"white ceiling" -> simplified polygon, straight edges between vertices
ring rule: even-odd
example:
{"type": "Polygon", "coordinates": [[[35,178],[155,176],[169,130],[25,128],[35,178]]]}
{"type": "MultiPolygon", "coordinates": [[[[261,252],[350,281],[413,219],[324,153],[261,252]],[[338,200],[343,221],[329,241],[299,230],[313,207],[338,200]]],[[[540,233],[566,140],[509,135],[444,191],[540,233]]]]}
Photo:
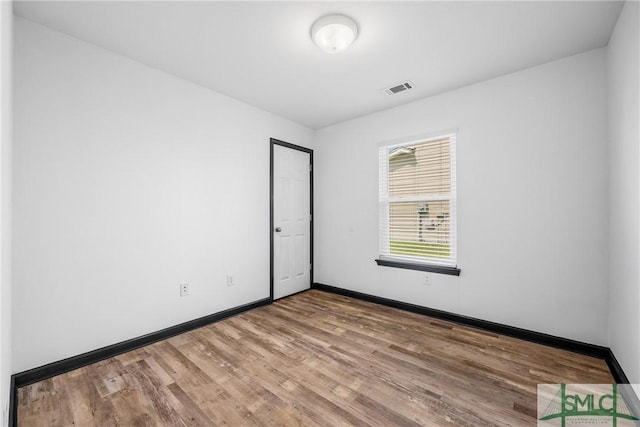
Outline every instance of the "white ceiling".
{"type": "Polygon", "coordinates": [[[623,3],[610,1],[528,2],[316,2],[93,2],[17,1],[14,5],[15,14],[68,34],[316,129],[335,123],[588,50],[607,45],[623,3]],[[349,50],[337,55],[326,54],[313,44],[309,35],[311,25],[317,17],[334,12],[347,14],[359,22],[360,36],[349,50]],[[408,79],[414,83],[416,89],[390,97],[380,90],[408,79]]]}

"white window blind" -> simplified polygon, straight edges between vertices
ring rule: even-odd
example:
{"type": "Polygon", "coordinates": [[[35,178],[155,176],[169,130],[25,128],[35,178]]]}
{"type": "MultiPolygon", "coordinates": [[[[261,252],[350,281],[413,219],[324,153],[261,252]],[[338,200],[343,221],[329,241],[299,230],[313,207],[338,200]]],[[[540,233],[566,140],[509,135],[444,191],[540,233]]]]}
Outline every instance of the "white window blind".
{"type": "Polygon", "coordinates": [[[379,236],[380,258],[384,260],[453,267],[457,267],[456,246],[456,189],[455,134],[451,133],[400,144],[380,146],[379,151],[379,191],[380,225],[379,236]]]}

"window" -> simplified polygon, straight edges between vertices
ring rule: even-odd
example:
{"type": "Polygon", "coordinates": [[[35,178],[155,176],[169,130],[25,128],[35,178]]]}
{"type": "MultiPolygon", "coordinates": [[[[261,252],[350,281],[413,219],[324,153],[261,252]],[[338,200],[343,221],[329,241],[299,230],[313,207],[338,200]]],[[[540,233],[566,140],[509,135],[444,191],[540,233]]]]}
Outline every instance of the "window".
{"type": "Polygon", "coordinates": [[[375,260],[381,265],[423,270],[458,275],[460,271],[457,267],[456,248],[456,223],[455,134],[451,133],[413,141],[379,147],[379,186],[380,229],[379,233],[380,259],[375,260]]]}

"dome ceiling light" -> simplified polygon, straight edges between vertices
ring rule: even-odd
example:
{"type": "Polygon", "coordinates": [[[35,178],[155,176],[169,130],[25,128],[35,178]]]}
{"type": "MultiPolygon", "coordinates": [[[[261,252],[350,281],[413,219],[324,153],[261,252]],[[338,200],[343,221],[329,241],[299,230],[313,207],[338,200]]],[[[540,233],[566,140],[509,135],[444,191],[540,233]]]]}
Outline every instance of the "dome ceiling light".
{"type": "Polygon", "coordinates": [[[358,27],[354,20],[344,15],[338,14],[333,14],[322,17],[315,21],[311,29],[311,37],[316,44],[325,52],[334,54],[343,51],[347,48],[354,42],[358,35],[358,27]]]}

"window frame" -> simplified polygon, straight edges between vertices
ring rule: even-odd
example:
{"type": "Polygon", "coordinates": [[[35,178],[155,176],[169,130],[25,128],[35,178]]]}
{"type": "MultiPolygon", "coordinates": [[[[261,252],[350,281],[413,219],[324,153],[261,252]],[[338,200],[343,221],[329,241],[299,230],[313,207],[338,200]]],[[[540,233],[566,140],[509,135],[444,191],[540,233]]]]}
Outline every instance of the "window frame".
{"type": "Polygon", "coordinates": [[[408,269],[459,276],[461,271],[457,264],[457,193],[456,170],[456,155],[457,129],[431,133],[378,144],[379,156],[379,195],[378,199],[379,211],[379,257],[375,261],[380,266],[408,269]],[[429,202],[442,201],[449,200],[450,224],[450,239],[450,262],[437,263],[432,259],[408,255],[404,256],[395,256],[390,253],[390,233],[388,229],[384,232],[384,226],[389,227],[389,208],[392,203],[418,201],[429,202]],[[428,143],[428,142],[439,140],[449,138],[450,174],[450,191],[447,197],[443,195],[407,198],[389,197],[389,151],[393,149],[428,143]]]}

